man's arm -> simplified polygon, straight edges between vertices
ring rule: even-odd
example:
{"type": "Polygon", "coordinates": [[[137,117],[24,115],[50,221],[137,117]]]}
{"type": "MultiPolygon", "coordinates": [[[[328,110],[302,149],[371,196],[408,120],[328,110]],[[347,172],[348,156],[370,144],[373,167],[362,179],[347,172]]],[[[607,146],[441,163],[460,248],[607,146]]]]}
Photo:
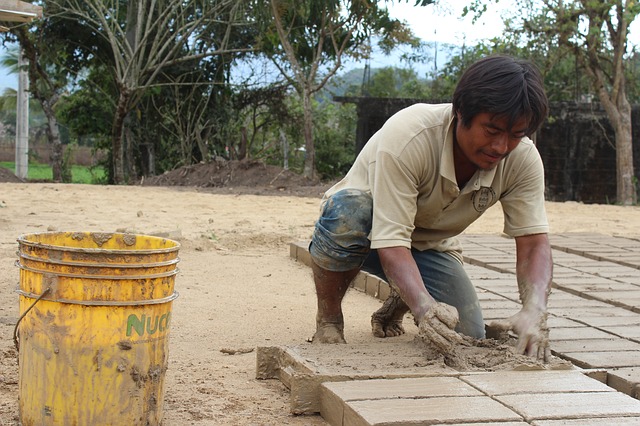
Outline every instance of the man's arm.
{"type": "Polygon", "coordinates": [[[451,350],[454,343],[463,343],[461,336],[454,331],[458,321],[458,313],[454,307],[438,302],[430,295],[426,289],[418,268],[409,249],[405,247],[391,247],[378,249],[380,260],[385,274],[391,285],[397,288],[400,295],[411,311],[419,328],[420,335],[433,343],[443,353],[451,350]]]}
{"type": "Polygon", "coordinates": [[[547,301],[551,286],[553,264],[550,245],[547,234],[535,234],[516,238],[516,274],[522,309],[517,314],[506,320],[497,322],[491,325],[506,330],[512,330],[518,334],[518,351],[548,362],[550,354],[547,322],[547,301]]]}
{"type": "Polygon", "coordinates": [[[436,302],[426,289],[423,282],[417,265],[411,254],[410,250],[404,247],[392,247],[378,249],[380,260],[385,273],[391,284],[397,288],[401,297],[416,318],[421,318],[428,310],[436,302]]]}

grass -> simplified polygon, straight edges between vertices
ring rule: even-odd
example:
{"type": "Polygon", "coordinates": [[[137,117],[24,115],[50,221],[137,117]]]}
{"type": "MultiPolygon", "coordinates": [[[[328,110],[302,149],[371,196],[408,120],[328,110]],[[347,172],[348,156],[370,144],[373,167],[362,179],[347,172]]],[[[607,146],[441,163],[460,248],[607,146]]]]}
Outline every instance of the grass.
{"type": "MultiPolygon", "coordinates": [[[[95,167],[91,168],[86,166],[71,165],[72,183],[85,184],[96,184],[104,181],[106,175],[105,170],[101,167],[95,167]]],[[[53,180],[53,175],[51,165],[39,163],[30,162],[28,166],[27,177],[28,180],[35,180],[39,181],[44,180],[53,180]]],[[[0,167],[3,167],[15,172],[15,162],[0,162],[0,167]]]]}

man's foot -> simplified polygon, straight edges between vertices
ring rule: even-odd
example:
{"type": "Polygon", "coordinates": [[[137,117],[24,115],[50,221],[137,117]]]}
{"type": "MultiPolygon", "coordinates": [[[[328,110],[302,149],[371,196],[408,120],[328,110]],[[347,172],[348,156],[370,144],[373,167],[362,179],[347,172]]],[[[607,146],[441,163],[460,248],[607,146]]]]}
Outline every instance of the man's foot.
{"type": "Polygon", "coordinates": [[[404,316],[409,310],[407,306],[396,291],[392,291],[392,293],[385,301],[380,309],[373,313],[371,318],[372,332],[374,336],[379,338],[399,336],[406,333],[402,324],[404,316]]]}
{"type": "Polygon", "coordinates": [[[343,330],[344,324],[328,323],[317,323],[317,329],[314,335],[311,340],[312,343],[324,343],[329,344],[342,343],[346,343],[343,330]]]}

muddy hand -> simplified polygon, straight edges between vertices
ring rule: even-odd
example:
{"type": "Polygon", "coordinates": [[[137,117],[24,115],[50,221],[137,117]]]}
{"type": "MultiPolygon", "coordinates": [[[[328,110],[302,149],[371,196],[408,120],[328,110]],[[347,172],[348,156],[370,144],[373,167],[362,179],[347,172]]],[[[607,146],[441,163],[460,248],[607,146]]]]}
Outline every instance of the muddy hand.
{"type": "Polygon", "coordinates": [[[458,333],[454,331],[459,319],[457,310],[452,306],[442,303],[437,303],[432,305],[425,315],[418,321],[419,335],[423,338],[429,341],[442,353],[452,352],[454,344],[467,344],[458,333]]]}
{"type": "Polygon", "coordinates": [[[405,333],[403,325],[402,326],[404,315],[410,310],[401,298],[398,293],[393,290],[390,295],[379,309],[372,314],[371,320],[372,332],[374,336],[379,338],[399,336],[405,333]]]}
{"type": "Polygon", "coordinates": [[[518,313],[505,320],[495,321],[490,324],[490,327],[505,331],[512,331],[518,335],[517,349],[518,353],[525,354],[547,363],[550,357],[549,338],[549,330],[547,326],[547,312],[523,307],[518,313]]]}

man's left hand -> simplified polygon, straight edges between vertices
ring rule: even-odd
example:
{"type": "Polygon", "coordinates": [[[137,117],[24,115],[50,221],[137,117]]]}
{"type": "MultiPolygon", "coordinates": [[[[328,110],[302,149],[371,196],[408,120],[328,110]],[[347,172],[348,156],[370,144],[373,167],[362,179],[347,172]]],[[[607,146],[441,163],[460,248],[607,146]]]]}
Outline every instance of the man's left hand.
{"type": "Polygon", "coordinates": [[[547,363],[550,359],[549,334],[549,330],[547,326],[547,311],[538,309],[523,307],[518,313],[505,320],[495,321],[490,324],[490,327],[505,331],[514,331],[518,336],[517,349],[518,353],[525,354],[547,363]]]}

